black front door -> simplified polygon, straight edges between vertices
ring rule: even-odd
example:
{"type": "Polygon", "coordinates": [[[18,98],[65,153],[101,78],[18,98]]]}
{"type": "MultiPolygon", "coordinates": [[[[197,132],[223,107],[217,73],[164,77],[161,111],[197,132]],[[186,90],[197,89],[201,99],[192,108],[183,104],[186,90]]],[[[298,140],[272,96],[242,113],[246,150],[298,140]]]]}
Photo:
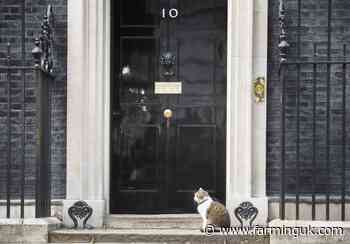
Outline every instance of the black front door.
{"type": "Polygon", "coordinates": [[[111,175],[111,213],[182,213],[194,211],[193,192],[201,187],[209,190],[213,196],[225,202],[226,135],[226,44],[227,0],[119,0],[114,2],[112,13],[112,50],[112,69],[114,73],[112,79],[111,175]]]}

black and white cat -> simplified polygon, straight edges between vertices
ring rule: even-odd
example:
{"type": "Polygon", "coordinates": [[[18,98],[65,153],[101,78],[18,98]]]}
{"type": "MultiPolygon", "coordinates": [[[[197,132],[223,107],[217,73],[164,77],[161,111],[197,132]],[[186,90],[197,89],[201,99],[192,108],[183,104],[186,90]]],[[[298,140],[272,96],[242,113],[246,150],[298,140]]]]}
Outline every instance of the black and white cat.
{"type": "Polygon", "coordinates": [[[201,188],[200,187],[198,191],[194,193],[194,200],[197,204],[197,210],[201,216],[203,220],[202,224],[201,231],[205,231],[208,225],[209,225],[213,226],[217,228],[224,227],[230,227],[230,216],[228,211],[224,205],[219,202],[214,200],[210,197],[209,193],[201,188]]]}

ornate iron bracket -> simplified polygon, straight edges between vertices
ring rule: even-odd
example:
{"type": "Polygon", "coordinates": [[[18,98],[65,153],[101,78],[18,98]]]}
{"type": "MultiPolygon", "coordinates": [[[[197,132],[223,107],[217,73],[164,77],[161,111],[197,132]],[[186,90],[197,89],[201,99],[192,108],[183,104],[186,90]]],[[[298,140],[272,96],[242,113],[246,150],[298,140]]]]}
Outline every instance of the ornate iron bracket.
{"type": "Polygon", "coordinates": [[[254,84],[254,94],[256,103],[260,103],[265,101],[265,78],[263,77],[259,77],[254,81],[253,86],[254,84]]]}
{"type": "Polygon", "coordinates": [[[40,68],[45,72],[49,74],[53,74],[54,61],[53,54],[53,27],[52,29],[53,21],[53,12],[52,7],[53,6],[49,5],[46,13],[43,18],[41,26],[41,32],[39,36],[35,40],[35,46],[32,52],[35,62],[35,67],[40,68]]]}
{"type": "Polygon", "coordinates": [[[243,202],[236,208],[234,212],[236,217],[240,223],[242,227],[244,226],[244,222],[248,222],[250,227],[251,225],[252,227],[253,222],[256,218],[258,214],[258,209],[250,202],[243,202]]]}
{"type": "Polygon", "coordinates": [[[93,227],[87,224],[87,222],[92,215],[93,214],[93,210],[86,202],[82,201],[78,201],[72,206],[68,209],[68,213],[74,224],[74,227],[72,228],[77,229],[78,227],[78,222],[79,220],[83,220],[83,229],[92,229],[93,227]]]}
{"type": "Polygon", "coordinates": [[[174,56],[171,52],[166,52],[162,54],[160,58],[160,63],[163,67],[165,71],[164,70],[163,76],[167,78],[168,79],[175,75],[174,71],[172,69],[175,64],[176,60],[175,54],[174,56]]]}
{"type": "Polygon", "coordinates": [[[287,62],[287,58],[290,45],[287,40],[287,39],[286,20],[285,7],[284,0],[280,0],[279,5],[279,16],[280,30],[279,45],[278,45],[280,52],[280,64],[287,62]]]}

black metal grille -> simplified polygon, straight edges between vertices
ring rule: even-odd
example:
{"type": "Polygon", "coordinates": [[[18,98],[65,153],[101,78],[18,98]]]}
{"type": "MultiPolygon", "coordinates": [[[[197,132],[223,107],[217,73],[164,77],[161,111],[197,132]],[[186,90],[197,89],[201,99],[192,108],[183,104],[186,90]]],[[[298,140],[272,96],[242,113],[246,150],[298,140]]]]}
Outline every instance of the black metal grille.
{"type": "Polygon", "coordinates": [[[17,217],[13,213],[16,206],[20,205],[20,217],[25,218],[25,200],[29,200],[35,198],[35,217],[46,217],[50,216],[51,201],[50,192],[50,164],[51,160],[50,156],[51,134],[51,95],[50,88],[53,78],[52,37],[53,31],[51,26],[52,18],[52,9],[49,5],[41,26],[41,33],[39,38],[35,40],[35,47],[32,53],[35,60],[35,65],[31,66],[26,66],[25,51],[25,30],[23,26],[22,31],[22,50],[21,63],[24,65],[18,65],[17,61],[12,59],[13,54],[11,48],[11,44],[7,43],[6,60],[0,63],[0,75],[1,87],[7,95],[6,101],[1,101],[7,105],[1,108],[1,118],[6,120],[6,129],[2,130],[0,135],[1,145],[6,145],[6,150],[1,150],[0,160],[5,162],[6,167],[0,169],[0,178],[6,179],[1,192],[6,192],[5,197],[0,196],[0,199],[5,199],[6,207],[6,218],[17,217]],[[33,144],[36,149],[36,158],[30,158],[25,154],[33,144]],[[35,171],[35,184],[29,183],[33,180],[28,176],[28,171],[35,171]],[[35,85],[35,90],[27,87],[28,83],[34,81],[35,85]],[[35,189],[27,189],[29,185],[34,185],[35,189]],[[26,192],[34,190],[34,196],[26,192]]]}
{"type": "Polygon", "coordinates": [[[308,198],[312,206],[312,219],[316,220],[316,203],[325,203],[325,219],[330,221],[330,207],[332,202],[336,202],[340,209],[341,214],[340,219],[344,222],[346,214],[345,210],[348,194],[347,189],[350,179],[347,178],[349,146],[349,102],[347,97],[350,87],[348,83],[350,74],[349,69],[350,60],[347,55],[349,40],[340,38],[334,33],[338,23],[334,22],[335,12],[333,8],[340,1],[332,0],[321,1],[315,4],[326,5],[327,18],[319,16],[327,21],[319,28],[324,38],[317,38],[321,33],[314,33],[314,42],[309,38],[303,41],[303,36],[310,34],[309,22],[303,20],[303,8],[307,1],[298,0],[293,1],[297,10],[293,16],[288,15],[287,0],[280,0],[279,12],[280,30],[280,62],[279,77],[281,85],[281,152],[280,219],[286,219],[286,201],[291,199],[295,204],[295,218],[300,219],[300,205],[302,198],[308,198]],[[294,33],[290,38],[287,31],[294,33]]]}

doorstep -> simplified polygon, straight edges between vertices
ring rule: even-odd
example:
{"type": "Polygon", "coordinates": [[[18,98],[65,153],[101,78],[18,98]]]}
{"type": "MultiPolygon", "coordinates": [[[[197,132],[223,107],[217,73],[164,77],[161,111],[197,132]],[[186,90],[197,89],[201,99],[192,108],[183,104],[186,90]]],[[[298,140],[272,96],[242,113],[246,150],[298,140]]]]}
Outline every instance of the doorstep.
{"type": "MultiPolygon", "coordinates": [[[[345,230],[342,236],[321,236],[305,235],[297,237],[292,235],[284,235],[272,234],[271,236],[249,235],[224,235],[219,233],[214,235],[208,236],[202,233],[197,229],[175,228],[169,229],[158,227],[158,228],[130,229],[117,229],[107,228],[103,229],[83,230],[62,229],[49,232],[49,243],[54,244],[66,244],[97,243],[112,243],[116,244],[120,243],[159,244],[190,244],[211,243],[216,244],[220,243],[233,244],[310,244],[350,244],[350,222],[309,221],[297,221],[275,220],[269,223],[269,227],[305,227],[310,226],[317,229],[325,227],[341,227],[345,230]]],[[[158,219],[164,219],[164,216],[152,216],[151,220],[158,219]]],[[[170,218],[176,219],[175,216],[170,216],[170,218]]],[[[129,216],[132,220],[135,216],[129,216]]]]}
{"type": "Polygon", "coordinates": [[[200,229],[202,220],[199,214],[163,214],[159,215],[110,215],[105,218],[105,228],[112,229],[189,229],[198,230],[200,229]]]}
{"type": "Polygon", "coordinates": [[[225,236],[220,234],[216,234],[211,236],[207,236],[198,230],[172,229],[107,229],[85,230],[79,230],[63,229],[50,232],[49,235],[49,243],[54,244],[101,243],[152,243],[156,244],[165,243],[178,244],[182,243],[191,244],[211,243],[216,244],[222,243],[233,244],[269,244],[269,236],[262,237],[252,236],[225,236]]]}

